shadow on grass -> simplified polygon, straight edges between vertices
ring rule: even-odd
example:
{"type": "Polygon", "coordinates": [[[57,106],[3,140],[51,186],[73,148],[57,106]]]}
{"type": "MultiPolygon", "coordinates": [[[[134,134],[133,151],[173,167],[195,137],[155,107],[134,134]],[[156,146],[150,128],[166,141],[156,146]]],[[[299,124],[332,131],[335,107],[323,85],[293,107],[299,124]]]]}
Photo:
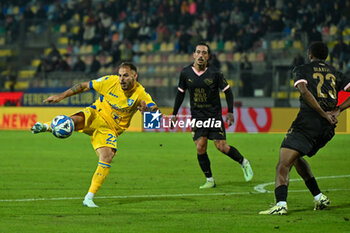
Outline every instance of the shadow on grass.
{"type": "Polygon", "coordinates": [[[292,209],[288,209],[288,215],[293,215],[295,213],[314,211],[315,213],[318,212],[326,212],[334,210],[349,209],[350,207],[350,203],[346,203],[348,204],[336,205],[332,205],[332,204],[328,207],[322,210],[315,211],[313,210],[313,206],[310,206],[310,208],[306,208],[292,209]]]}

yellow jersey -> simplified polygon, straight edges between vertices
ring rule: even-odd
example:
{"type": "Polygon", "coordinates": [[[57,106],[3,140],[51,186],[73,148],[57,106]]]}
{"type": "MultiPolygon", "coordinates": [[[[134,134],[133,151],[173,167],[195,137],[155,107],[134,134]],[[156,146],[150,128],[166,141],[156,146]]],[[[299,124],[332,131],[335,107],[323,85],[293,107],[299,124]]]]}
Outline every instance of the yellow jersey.
{"type": "Polygon", "coordinates": [[[122,89],[119,80],[119,76],[115,75],[108,75],[95,80],[90,81],[89,84],[90,89],[94,89],[96,91],[101,95],[90,107],[96,110],[98,113],[117,134],[120,134],[129,127],[132,117],[138,109],[137,110],[137,106],[140,106],[142,101],[145,101],[148,107],[154,106],[155,104],[150,95],[146,92],[144,88],[140,83],[136,82],[136,85],[131,90],[125,91],[122,89]]]}

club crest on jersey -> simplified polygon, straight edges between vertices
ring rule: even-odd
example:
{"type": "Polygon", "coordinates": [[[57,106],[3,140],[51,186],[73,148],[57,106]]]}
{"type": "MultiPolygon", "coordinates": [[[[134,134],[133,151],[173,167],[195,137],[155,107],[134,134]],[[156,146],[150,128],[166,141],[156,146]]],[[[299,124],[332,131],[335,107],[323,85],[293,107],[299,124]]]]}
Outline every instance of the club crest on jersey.
{"type": "Polygon", "coordinates": [[[133,99],[128,99],[127,102],[128,106],[129,106],[133,105],[134,101],[133,99]]]}
{"type": "Polygon", "coordinates": [[[204,80],[205,84],[209,86],[210,85],[213,83],[213,80],[208,78],[204,80]]]}

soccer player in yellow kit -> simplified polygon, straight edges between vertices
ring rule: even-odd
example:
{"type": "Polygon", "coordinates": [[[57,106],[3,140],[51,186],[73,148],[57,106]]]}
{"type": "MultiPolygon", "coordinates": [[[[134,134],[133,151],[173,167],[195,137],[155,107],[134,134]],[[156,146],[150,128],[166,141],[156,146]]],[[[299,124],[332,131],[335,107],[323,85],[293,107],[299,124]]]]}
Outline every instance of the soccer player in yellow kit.
{"type": "MultiPolygon", "coordinates": [[[[97,169],[93,176],[89,190],[84,199],[83,205],[89,207],[98,207],[92,200],[106,178],[110,170],[112,160],[116,153],[117,149],[117,137],[125,131],[129,127],[132,117],[137,110],[142,112],[147,111],[154,111],[159,110],[149,94],[145,92],[144,87],[136,81],[137,77],[137,68],[131,63],[122,63],[119,68],[119,75],[110,75],[102,77],[98,79],[78,84],[67,90],[57,95],[51,96],[44,101],[48,103],[57,103],[67,97],[93,89],[102,95],[92,105],[70,116],[74,123],[74,130],[80,132],[90,135],[92,144],[99,158],[97,169]]],[[[37,122],[31,129],[33,133],[37,133],[51,131],[50,126],[50,122],[43,123],[37,122]]]]}

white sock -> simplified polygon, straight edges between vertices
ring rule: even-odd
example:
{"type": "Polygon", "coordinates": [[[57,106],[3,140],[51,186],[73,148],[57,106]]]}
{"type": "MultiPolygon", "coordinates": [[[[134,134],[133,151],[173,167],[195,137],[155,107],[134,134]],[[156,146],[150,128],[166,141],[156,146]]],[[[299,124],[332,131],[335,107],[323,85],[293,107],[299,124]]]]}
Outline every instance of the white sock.
{"type": "Polygon", "coordinates": [[[91,192],[88,192],[85,197],[85,199],[93,199],[95,194],[91,192]]]}
{"type": "Polygon", "coordinates": [[[241,164],[243,166],[245,166],[247,164],[248,160],[244,158],[241,164]]]}
{"type": "Polygon", "coordinates": [[[208,179],[206,180],[210,182],[214,182],[214,181],[213,177],[205,178],[208,179]]]}
{"type": "Polygon", "coordinates": [[[287,204],[287,202],[285,201],[280,201],[275,205],[282,206],[286,206],[287,204]]]}
{"type": "Polygon", "coordinates": [[[321,197],[322,193],[319,194],[315,196],[314,195],[314,200],[317,201],[319,201],[321,197]]]}

